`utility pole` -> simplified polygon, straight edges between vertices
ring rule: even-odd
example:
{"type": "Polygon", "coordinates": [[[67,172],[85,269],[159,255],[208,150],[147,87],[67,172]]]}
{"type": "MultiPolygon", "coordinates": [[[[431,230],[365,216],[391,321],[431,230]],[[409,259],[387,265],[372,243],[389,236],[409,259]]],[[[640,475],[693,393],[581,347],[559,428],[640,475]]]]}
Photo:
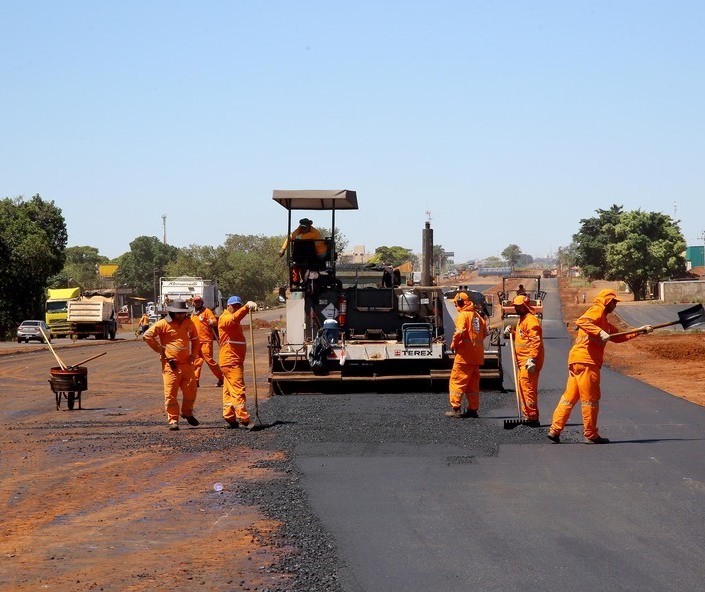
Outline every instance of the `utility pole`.
{"type": "Polygon", "coordinates": [[[167,218],[166,214],[162,214],[163,235],[163,244],[165,245],[167,244],[166,233],[166,218],[167,218]]]}

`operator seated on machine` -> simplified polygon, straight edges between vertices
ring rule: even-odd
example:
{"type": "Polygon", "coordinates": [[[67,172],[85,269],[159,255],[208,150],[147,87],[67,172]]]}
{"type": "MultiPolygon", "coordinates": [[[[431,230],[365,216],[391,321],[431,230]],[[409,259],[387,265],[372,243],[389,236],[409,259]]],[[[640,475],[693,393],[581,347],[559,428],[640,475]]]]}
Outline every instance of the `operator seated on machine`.
{"type": "MultiPolygon", "coordinates": [[[[315,270],[317,272],[321,267],[328,254],[328,248],[324,239],[320,232],[312,225],[313,221],[307,218],[303,218],[299,221],[299,225],[284,242],[280,250],[279,255],[281,257],[285,254],[290,240],[294,240],[313,241],[313,245],[315,254],[315,258],[319,260],[315,270]]],[[[292,287],[300,287],[308,277],[309,273],[308,267],[298,264],[294,257],[291,269],[291,279],[292,287]]]]}

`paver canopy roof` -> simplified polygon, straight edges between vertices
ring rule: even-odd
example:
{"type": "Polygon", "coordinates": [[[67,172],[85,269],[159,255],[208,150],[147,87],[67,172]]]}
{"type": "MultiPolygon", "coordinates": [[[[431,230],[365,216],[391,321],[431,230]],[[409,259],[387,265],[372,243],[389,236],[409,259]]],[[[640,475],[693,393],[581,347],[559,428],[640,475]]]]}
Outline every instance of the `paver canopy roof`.
{"type": "Polygon", "coordinates": [[[273,190],[273,200],[277,202],[288,210],[335,210],[358,209],[356,192],[349,190],[273,190]]]}

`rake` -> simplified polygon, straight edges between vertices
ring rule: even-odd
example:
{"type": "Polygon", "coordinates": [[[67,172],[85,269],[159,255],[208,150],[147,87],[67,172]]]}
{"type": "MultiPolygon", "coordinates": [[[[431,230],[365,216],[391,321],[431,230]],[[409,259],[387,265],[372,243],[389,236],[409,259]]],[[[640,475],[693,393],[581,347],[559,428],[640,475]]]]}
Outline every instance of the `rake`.
{"type": "Polygon", "coordinates": [[[514,337],[513,333],[510,333],[510,349],[513,366],[513,376],[515,389],[518,419],[508,419],[504,420],[504,429],[513,429],[520,425],[523,423],[521,405],[523,399],[518,378],[518,369],[515,352],[514,343],[514,337]]]}

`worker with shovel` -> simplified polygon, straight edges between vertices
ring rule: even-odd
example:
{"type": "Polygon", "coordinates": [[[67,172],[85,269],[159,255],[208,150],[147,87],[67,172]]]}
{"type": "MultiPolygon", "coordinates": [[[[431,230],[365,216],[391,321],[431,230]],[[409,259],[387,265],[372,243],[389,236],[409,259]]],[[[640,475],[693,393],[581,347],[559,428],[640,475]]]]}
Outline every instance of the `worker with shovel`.
{"type": "Polygon", "coordinates": [[[518,383],[522,414],[525,419],[522,423],[530,427],[540,427],[538,404],[538,389],[539,377],[544,361],[544,348],[542,332],[542,326],[529,303],[529,299],[524,295],[519,295],[514,298],[513,303],[516,312],[520,317],[515,330],[510,324],[506,327],[504,333],[507,338],[513,333],[516,359],[515,366],[518,370],[518,383]]]}
{"type": "Polygon", "coordinates": [[[208,308],[204,306],[203,298],[200,296],[195,296],[192,300],[194,311],[191,317],[196,327],[199,338],[201,355],[196,360],[194,366],[197,386],[200,386],[200,376],[204,362],[210,369],[217,380],[216,386],[219,387],[223,386],[223,374],[213,356],[213,342],[214,336],[217,336],[217,319],[214,313],[208,308]]]}
{"type": "Polygon", "coordinates": [[[455,357],[449,381],[449,398],[452,409],[444,415],[453,418],[477,418],[479,406],[480,378],[480,367],[484,362],[484,340],[488,333],[485,320],[475,309],[474,304],[466,292],[460,292],[455,296],[454,301],[458,314],[455,320],[455,331],[452,337],[451,347],[455,352],[455,357]],[[461,411],[463,396],[467,401],[467,408],[465,412],[461,411]]]}
{"type": "Polygon", "coordinates": [[[553,419],[547,437],[555,443],[560,443],[560,435],[568,420],[575,404],[580,400],[584,427],[585,442],[589,444],[609,444],[609,439],[599,436],[597,421],[599,411],[600,389],[600,372],[603,361],[605,345],[610,340],[619,343],[630,340],[642,334],[653,332],[653,326],[647,325],[621,333],[607,320],[607,315],[615,310],[619,300],[612,289],[603,289],[597,295],[592,306],[576,321],[578,331],[574,344],[569,353],[568,362],[569,373],[565,390],[553,414],[553,419]]]}
{"type": "Polygon", "coordinates": [[[227,301],[227,308],[220,317],[218,323],[219,345],[219,366],[224,376],[223,395],[223,416],[229,428],[238,428],[238,423],[242,428],[251,428],[250,417],[246,407],[246,389],[244,379],[244,365],[246,354],[246,342],[241,323],[251,309],[256,310],[257,306],[255,302],[249,301],[244,304],[239,296],[230,296],[227,301]]]}
{"type": "Polygon", "coordinates": [[[179,414],[193,427],[200,424],[192,414],[197,392],[196,380],[194,372],[194,361],[200,354],[200,345],[195,325],[189,316],[189,310],[185,301],[176,299],[168,304],[166,317],[159,320],[144,333],[144,340],[148,346],[160,355],[164,387],[165,407],[170,430],[178,430],[179,414]],[[180,410],[177,396],[180,388],[183,396],[180,410]]]}

